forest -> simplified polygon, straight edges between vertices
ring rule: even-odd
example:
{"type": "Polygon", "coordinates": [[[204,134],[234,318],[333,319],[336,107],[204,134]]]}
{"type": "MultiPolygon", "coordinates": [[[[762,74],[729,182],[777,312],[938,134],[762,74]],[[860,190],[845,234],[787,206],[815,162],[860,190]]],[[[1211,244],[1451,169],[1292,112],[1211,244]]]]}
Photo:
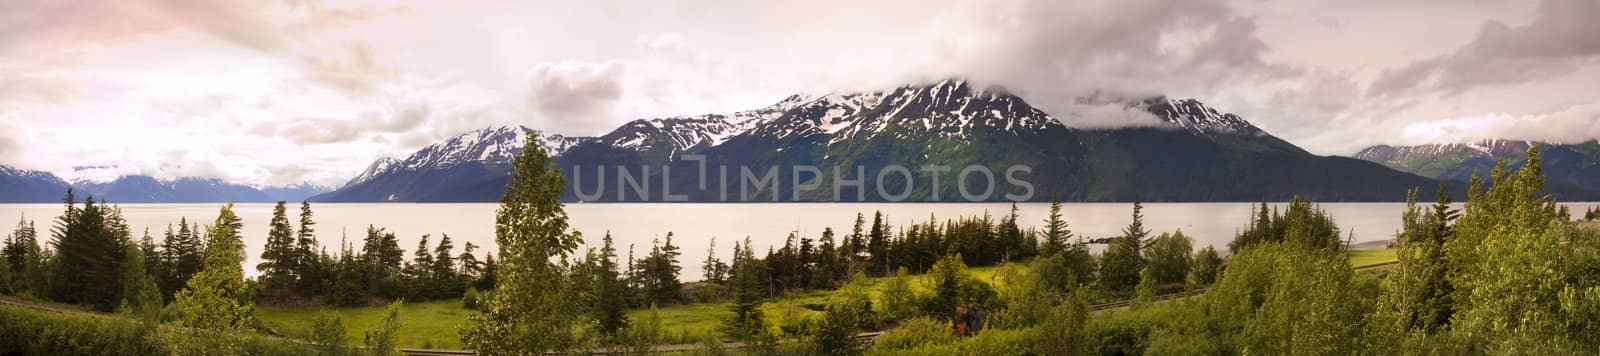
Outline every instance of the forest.
{"type": "Polygon", "coordinates": [[[1144,227],[1141,203],[1133,202],[1128,225],[1097,254],[1073,232],[1057,201],[1039,229],[1021,229],[1016,208],[997,218],[986,214],[890,227],[881,213],[857,214],[853,226],[812,237],[796,233],[762,253],[749,240],[733,241],[731,259],[721,260],[714,239],[697,281],[687,281],[672,234],[640,251],[620,251],[608,233],[596,249],[579,250],[586,237],[571,230],[560,199],[565,178],[536,144],[512,162],[514,174],[497,211],[494,252],[467,242],[458,250],[449,235],[424,236],[408,256],[393,233],[372,225],[358,241],[340,240],[331,253],[317,229],[312,205],[303,202],[293,218],[285,201],[276,204],[256,277],[245,278],[242,230],[247,228],[226,204],[208,224],[182,220],[158,233],[132,231],[116,205],[67,192],[61,215],[42,234],[32,221],[22,220],[3,242],[0,292],[9,303],[0,307],[0,354],[395,354],[405,303],[458,300],[466,320],[455,334],[462,346],[481,354],[644,352],[672,340],[663,331],[660,308],[688,305],[723,305],[716,326],[693,353],[874,355],[1385,354],[1580,354],[1600,348],[1600,227],[1576,220],[1539,191],[1544,183],[1537,148],[1530,149],[1524,167],[1509,172],[1503,165],[1470,181],[1464,208],[1456,209],[1442,185],[1431,203],[1421,202],[1422,190],[1412,190],[1393,243],[1398,263],[1375,272],[1355,270],[1337,222],[1313,202],[1296,198],[1278,209],[1262,203],[1225,251],[1195,246],[1182,231],[1156,232],[1144,227]],[[308,331],[285,334],[258,319],[260,308],[321,309],[308,331]],[[386,305],[385,314],[353,343],[338,311],[343,308],[386,305]],[[805,294],[826,296],[803,306],[809,318],[767,315],[805,294]],[[57,313],[15,304],[58,306],[92,313],[57,313]],[[1128,300],[1126,308],[1091,310],[1093,305],[1128,300]],[[977,278],[971,267],[996,267],[990,278],[977,278]],[[1184,298],[1163,298],[1178,291],[1193,291],[1184,298]]]}

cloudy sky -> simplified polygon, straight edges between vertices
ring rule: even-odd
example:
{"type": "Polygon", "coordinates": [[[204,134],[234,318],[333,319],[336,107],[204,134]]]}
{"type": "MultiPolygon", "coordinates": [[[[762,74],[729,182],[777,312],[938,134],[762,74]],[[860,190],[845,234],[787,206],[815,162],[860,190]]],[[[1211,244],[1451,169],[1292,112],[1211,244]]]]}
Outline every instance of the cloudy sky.
{"type": "Polygon", "coordinates": [[[250,184],[341,183],[381,156],[399,156],[446,137],[489,125],[516,124],[571,135],[598,135],[630,119],[741,110],[764,106],[795,93],[867,90],[952,76],[1005,87],[1049,111],[1087,95],[1167,95],[1200,99],[1319,154],[1350,154],[1368,145],[1464,141],[1492,137],[1581,142],[1600,135],[1600,0],[1241,1],[1047,0],[735,1],[432,1],[407,4],[391,2],[164,0],[0,0],[0,163],[79,177],[72,167],[108,167],[96,173],[218,177],[250,184]]]}

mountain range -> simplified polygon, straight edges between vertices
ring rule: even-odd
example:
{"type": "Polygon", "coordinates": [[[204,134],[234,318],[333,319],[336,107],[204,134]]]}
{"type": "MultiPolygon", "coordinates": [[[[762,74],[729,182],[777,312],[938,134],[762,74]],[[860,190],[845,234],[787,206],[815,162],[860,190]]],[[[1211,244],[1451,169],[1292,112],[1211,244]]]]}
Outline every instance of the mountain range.
{"type": "Polygon", "coordinates": [[[84,181],[67,182],[48,172],[27,170],[0,165],[0,203],[29,203],[58,202],[62,200],[68,187],[72,187],[79,200],[91,195],[98,200],[120,203],[186,203],[302,201],[312,196],[332,190],[331,188],[305,184],[277,187],[256,188],[246,185],[227,182],[220,179],[187,177],[174,179],[159,179],[142,175],[125,175],[106,182],[84,181]]]}
{"type": "MultiPolygon", "coordinates": [[[[567,201],[665,201],[669,193],[689,201],[739,200],[741,168],[760,173],[778,167],[777,186],[762,184],[749,201],[834,201],[835,169],[845,181],[864,176],[860,184],[839,184],[841,199],[875,201],[887,199],[877,192],[905,193],[908,201],[960,201],[957,172],[968,166],[984,166],[1002,181],[1007,167],[1026,164],[1031,170],[1019,175],[1034,188],[1030,200],[1048,200],[1054,195],[1065,201],[1239,201],[1284,200],[1298,194],[1322,201],[1396,201],[1404,198],[1406,189],[1436,185],[1435,180],[1358,159],[1314,155],[1263,130],[1240,117],[1219,111],[1196,100],[1159,97],[1115,102],[1128,112],[1155,118],[1156,124],[1102,129],[1075,128],[1001,88],[976,88],[964,80],[947,80],[878,91],[790,97],[763,108],[731,113],[635,120],[599,137],[540,135],[536,138],[568,177],[567,201]],[[626,167],[648,193],[620,181],[618,167],[626,167]],[[931,164],[952,167],[939,175],[940,187],[933,187],[933,173],[918,169],[931,164]],[[710,178],[705,190],[700,187],[701,161],[684,159],[686,155],[702,156],[710,178]],[[893,164],[910,168],[907,175],[890,172],[880,188],[877,176],[893,164]],[[728,184],[719,184],[717,167],[728,167],[728,184]],[[816,166],[819,171],[790,174],[795,166],[816,166]],[[732,192],[724,198],[723,185],[732,192]]],[[[310,198],[315,201],[488,202],[498,200],[509,179],[509,158],[520,153],[525,127],[498,127],[472,132],[422,149],[404,160],[382,159],[341,189],[310,198]]],[[[1021,186],[999,184],[986,200],[1004,200],[1004,193],[1027,193],[1021,186]]],[[[981,193],[987,180],[979,176],[966,187],[981,193]]]]}
{"type": "Polygon", "coordinates": [[[1462,144],[1434,144],[1411,146],[1396,146],[1378,145],[1361,150],[1353,157],[1382,164],[1391,168],[1436,179],[1466,183],[1475,172],[1487,181],[1489,174],[1500,160],[1505,160],[1508,169],[1521,168],[1526,162],[1526,151],[1535,144],[1540,147],[1542,172],[1547,176],[1547,185],[1554,189],[1600,191],[1600,141],[1593,140],[1574,144],[1559,144],[1533,141],[1513,140],[1485,140],[1462,144]]]}
{"type": "MultiPolygon", "coordinates": [[[[768,106],[745,111],[634,120],[600,136],[580,137],[535,133],[534,140],[569,178],[564,201],[667,201],[669,196],[688,201],[894,201],[902,193],[905,201],[963,201],[961,182],[973,192],[994,188],[984,200],[1007,200],[1007,194],[1032,193],[1028,200],[1101,201],[1240,201],[1285,200],[1297,194],[1320,201],[1400,201],[1408,189],[1464,181],[1475,171],[1486,172],[1502,157],[1514,168],[1522,165],[1522,154],[1535,142],[1498,140],[1477,143],[1365,148],[1353,158],[1314,155],[1242,119],[1196,100],[1159,97],[1108,100],[1094,98],[1083,101],[1122,110],[1128,125],[1104,128],[1078,128],[1079,113],[1057,117],[998,87],[978,88],[963,80],[953,79],[876,91],[791,96],[768,106]],[[775,168],[773,180],[751,185],[750,197],[740,196],[745,168],[758,177],[775,168]],[[968,167],[986,167],[994,176],[963,183],[959,172],[968,167]],[[950,167],[945,172],[925,172],[924,166],[950,167]],[[1025,172],[1006,171],[1017,164],[1029,167],[1025,172]],[[815,171],[795,170],[800,166],[815,166],[815,171]],[[708,181],[698,180],[703,165],[708,181]]],[[[427,146],[402,159],[381,158],[337,189],[306,185],[260,188],[203,178],[158,179],[146,176],[125,176],[102,182],[67,182],[47,172],[21,170],[0,165],[0,202],[56,202],[67,187],[120,203],[310,200],[324,202],[497,202],[510,178],[510,161],[522,152],[528,128],[506,125],[473,131],[427,146]]],[[[1550,190],[1564,200],[1600,199],[1600,141],[1544,146],[1544,170],[1550,177],[1550,190]]]]}

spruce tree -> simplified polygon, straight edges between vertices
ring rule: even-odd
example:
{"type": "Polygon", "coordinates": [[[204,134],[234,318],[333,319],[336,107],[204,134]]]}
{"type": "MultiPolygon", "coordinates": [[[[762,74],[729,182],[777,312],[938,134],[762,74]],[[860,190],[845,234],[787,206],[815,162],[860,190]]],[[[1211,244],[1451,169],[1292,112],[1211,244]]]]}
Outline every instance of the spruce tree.
{"type": "Polygon", "coordinates": [[[742,248],[736,244],[736,253],[733,261],[730,282],[734,290],[735,301],[731,308],[733,315],[724,321],[724,333],[735,339],[748,341],[757,340],[766,337],[767,329],[760,306],[766,297],[766,282],[769,277],[765,261],[754,258],[753,247],[747,237],[742,248]]]}
{"type": "Polygon", "coordinates": [[[595,321],[595,328],[597,332],[606,337],[613,338],[618,337],[620,332],[628,328],[629,320],[626,314],[627,300],[628,295],[626,281],[620,276],[616,252],[611,235],[608,231],[603,240],[603,244],[597,257],[598,261],[592,293],[587,296],[592,317],[595,321]]]}
{"type": "Polygon", "coordinates": [[[52,299],[58,302],[85,305],[100,311],[111,311],[122,301],[121,288],[125,256],[125,249],[131,241],[125,222],[113,208],[95,202],[92,196],[87,198],[82,209],[75,208],[70,189],[67,200],[67,211],[59,220],[52,243],[57,253],[57,260],[51,277],[52,299]]]}
{"type": "Polygon", "coordinates": [[[883,275],[887,275],[890,273],[891,263],[889,260],[887,234],[887,228],[884,224],[883,214],[878,210],[875,214],[869,236],[868,247],[872,262],[877,270],[883,271],[883,275]]]}
{"type": "MultiPolygon", "coordinates": [[[[707,283],[717,285],[721,285],[725,282],[728,266],[717,257],[716,252],[716,240],[714,236],[710,241],[707,251],[707,258],[702,264],[703,280],[707,283]]],[[[609,231],[606,236],[609,238],[609,231]]]]}
{"type": "Polygon", "coordinates": [[[280,201],[274,206],[267,237],[261,256],[261,261],[256,267],[261,274],[259,278],[261,284],[262,292],[268,295],[281,298],[288,296],[295,281],[294,272],[296,264],[297,253],[294,234],[286,213],[285,201],[280,201]]]}
{"type": "Polygon", "coordinates": [[[1040,249],[1040,254],[1046,256],[1057,254],[1065,251],[1073,236],[1072,232],[1068,228],[1068,223],[1065,221],[1061,212],[1061,201],[1052,193],[1052,202],[1050,208],[1050,213],[1045,221],[1044,234],[1044,242],[1040,249]]]}
{"type": "Polygon", "coordinates": [[[847,259],[848,274],[852,275],[863,270],[863,255],[866,251],[864,225],[864,214],[858,213],[852,229],[851,235],[846,239],[844,248],[847,259]]]}
{"type": "Polygon", "coordinates": [[[815,256],[811,262],[814,266],[811,279],[811,289],[828,289],[833,288],[843,272],[839,265],[840,260],[835,242],[833,229],[825,227],[819,242],[815,256]]]}
{"type": "MultiPolygon", "coordinates": [[[[124,263],[126,267],[122,278],[123,298],[118,308],[119,312],[130,314],[143,321],[150,322],[156,321],[162,305],[162,296],[156,284],[156,279],[148,273],[144,265],[147,258],[139,247],[129,246],[126,250],[124,263]]],[[[148,241],[148,233],[145,237],[148,241]]]]}
{"type": "Polygon", "coordinates": [[[418,246],[413,252],[413,259],[406,263],[402,271],[402,277],[407,299],[425,299],[432,294],[431,290],[437,287],[436,281],[431,280],[433,259],[428,243],[430,235],[425,234],[419,240],[418,246]]]}
{"type": "MultiPolygon", "coordinates": [[[[37,241],[37,233],[32,222],[26,220],[25,216],[20,219],[16,228],[6,239],[4,248],[0,250],[4,260],[0,262],[0,269],[4,269],[9,278],[0,279],[0,290],[9,290],[9,292],[19,294],[37,288],[30,282],[29,273],[32,264],[40,258],[40,248],[37,241]]],[[[40,291],[34,290],[35,295],[40,291]]]]}
{"type": "Polygon", "coordinates": [[[178,290],[182,289],[190,278],[203,267],[204,259],[204,244],[200,239],[199,234],[192,230],[186,218],[180,218],[179,228],[175,234],[169,226],[162,242],[163,257],[165,266],[159,284],[163,292],[164,299],[170,301],[178,290]]]}
{"type": "Polygon", "coordinates": [[[669,232],[666,236],[665,243],[653,243],[650,254],[638,262],[640,274],[638,277],[642,285],[643,290],[654,304],[663,305],[669,305],[678,303],[682,301],[682,287],[679,277],[681,268],[677,260],[680,255],[679,248],[672,243],[673,234],[669,232]]]}
{"type": "Polygon", "coordinates": [[[464,243],[463,248],[463,252],[457,257],[459,268],[459,273],[466,283],[470,284],[474,284],[477,278],[481,276],[483,272],[483,263],[479,261],[475,255],[475,252],[478,246],[469,241],[464,243]]]}
{"type": "Polygon", "coordinates": [[[490,293],[483,313],[470,317],[471,323],[461,331],[461,340],[470,348],[485,354],[538,354],[569,349],[577,343],[574,334],[579,317],[574,298],[568,258],[582,242],[581,234],[569,230],[566,213],[560,199],[566,180],[540,146],[538,136],[529,132],[522,155],[513,160],[511,178],[496,214],[496,241],[500,250],[499,273],[494,292],[490,293]]]}
{"type": "Polygon", "coordinates": [[[295,244],[294,274],[296,279],[296,289],[303,295],[316,295],[324,293],[323,286],[329,278],[329,269],[326,264],[325,251],[316,237],[312,210],[308,202],[303,201],[300,210],[298,229],[296,233],[295,244]],[[324,252],[319,254],[319,249],[324,252]]]}
{"type": "Polygon", "coordinates": [[[12,272],[21,273],[25,268],[25,261],[29,251],[38,249],[37,234],[33,224],[23,216],[19,221],[14,231],[8,236],[3,249],[0,253],[4,255],[6,265],[12,272]]]}
{"type": "Polygon", "coordinates": [[[442,234],[440,240],[434,249],[430,280],[439,287],[430,298],[449,298],[461,295],[464,290],[464,283],[456,272],[456,262],[453,253],[454,245],[448,234],[442,234]]]}
{"type": "Polygon", "coordinates": [[[1112,238],[1102,257],[1101,276],[1104,285],[1114,291],[1130,291],[1140,280],[1139,274],[1144,267],[1144,258],[1142,252],[1145,237],[1150,233],[1143,226],[1142,203],[1135,201],[1132,215],[1133,220],[1123,231],[1123,235],[1112,238]]]}

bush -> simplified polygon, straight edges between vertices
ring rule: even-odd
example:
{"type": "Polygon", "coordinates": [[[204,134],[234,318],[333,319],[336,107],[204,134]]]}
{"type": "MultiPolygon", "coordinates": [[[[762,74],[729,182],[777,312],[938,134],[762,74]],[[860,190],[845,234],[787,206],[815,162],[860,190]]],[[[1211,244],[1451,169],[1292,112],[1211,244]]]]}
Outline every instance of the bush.
{"type": "Polygon", "coordinates": [[[481,310],[480,298],[480,292],[474,287],[469,287],[463,295],[462,299],[463,307],[467,309],[476,310],[481,310]]]}
{"type": "Polygon", "coordinates": [[[927,345],[938,345],[951,343],[957,339],[946,322],[927,317],[919,317],[906,320],[900,324],[898,328],[881,336],[871,348],[867,354],[881,354],[886,352],[914,350],[927,345]]]}
{"type": "Polygon", "coordinates": [[[909,280],[909,272],[906,268],[900,267],[893,278],[886,278],[880,299],[882,303],[880,313],[886,321],[897,321],[910,319],[918,314],[918,309],[921,302],[916,292],[912,290],[909,280]]]}
{"type": "Polygon", "coordinates": [[[174,343],[184,340],[206,340],[212,342],[185,346],[202,347],[228,344],[239,345],[239,353],[250,355],[288,355],[301,356],[315,353],[309,346],[268,339],[259,335],[236,334],[208,331],[169,331],[157,333],[143,323],[127,319],[67,314],[6,306],[0,306],[0,355],[171,355],[175,349],[174,343]]]}
{"type": "Polygon", "coordinates": [[[99,318],[71,315],[6,306],[0,306],[0,354],[11,355],[161,355],[169,353],[164,345],[139,322],[123,319],[99,318]]]}

